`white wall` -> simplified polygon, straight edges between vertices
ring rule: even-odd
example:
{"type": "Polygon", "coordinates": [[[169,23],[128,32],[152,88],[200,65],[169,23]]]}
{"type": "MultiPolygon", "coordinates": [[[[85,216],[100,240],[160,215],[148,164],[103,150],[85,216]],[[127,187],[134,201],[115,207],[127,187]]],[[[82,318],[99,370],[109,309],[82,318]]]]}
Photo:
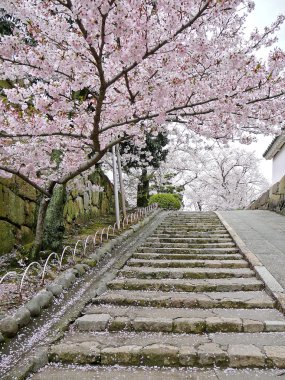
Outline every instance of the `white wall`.
{"type": "Polygon", "coordinates": [[[285,174],[285,145],[283,145],[282,149],[275,155],[273,159],[272,174],[272,180],[273,184],[279,181],[285,174]]]}

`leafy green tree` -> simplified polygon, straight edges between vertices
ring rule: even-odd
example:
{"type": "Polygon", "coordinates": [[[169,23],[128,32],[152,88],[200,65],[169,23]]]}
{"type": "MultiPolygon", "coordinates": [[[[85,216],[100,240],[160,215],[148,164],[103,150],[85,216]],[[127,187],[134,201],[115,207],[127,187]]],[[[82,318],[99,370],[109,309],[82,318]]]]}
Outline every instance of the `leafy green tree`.
{"type": "Polygon", "coordinates": [[[146,134],[145,142],[144,146],[140,148],[128,142],[121,144],[120,150],[123,157],[125,158],[123,168],[128,173],[131,168],[141,169],[141,172],[137,189],[137,207],[144,207],[148,205],[150,186],[150,182],[151,176],[148,172],[148,168],[159,169],[161,162],[165,161],[169,150],[165,148],[168,143],[167,133],[159,132],[156,136],[150,133],[146,134]]]}

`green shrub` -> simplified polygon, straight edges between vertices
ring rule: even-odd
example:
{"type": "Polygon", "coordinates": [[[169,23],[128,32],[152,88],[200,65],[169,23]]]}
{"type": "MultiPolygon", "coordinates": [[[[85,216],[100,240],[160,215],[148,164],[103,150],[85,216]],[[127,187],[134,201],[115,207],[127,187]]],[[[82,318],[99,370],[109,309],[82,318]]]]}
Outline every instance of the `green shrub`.
{"type": "Polygon", "coordinates": [[[149,204],[158,203],[158,204],[161,208],[168,209],[180,209],[181,207],[181,203],[177,196],[175,194],[165,193],[161,193],[159,194],[155,194],[151,196],[149,200],[149,204]]]}

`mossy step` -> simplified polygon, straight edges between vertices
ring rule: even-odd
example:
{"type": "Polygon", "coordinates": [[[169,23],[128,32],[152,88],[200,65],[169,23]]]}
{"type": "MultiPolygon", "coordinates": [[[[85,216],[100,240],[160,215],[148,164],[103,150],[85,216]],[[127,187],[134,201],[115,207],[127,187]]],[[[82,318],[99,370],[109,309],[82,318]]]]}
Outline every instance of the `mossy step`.
{"type": "Polygon", "coordinates": [[[137,259],[131,258],[133,259],[128,260],[127,265],[134,267],[143,267],[166,268],[185,268],[189,267],[194,268],[192,267],[223,268],[248,268],[249,266],[248,262],[244,260],[188,260],[179,260],[171,259],[173,260],[161,259],[155,259],[149,260],[137,259]]]}
{"type": "Polygon", "coordinates": [[[238,369],[232,370],[229,375],[228,369],[201,369],[185,367],[175,368],[142,367],[110,366],[79,366],[73,365],[71,369],[68,365],[57,365],[50,364],[38,373],[31,375],[31,380],[93,380],[97,379],[104,380],[163,380],[167,379],[176,380],[216,380],[220,379],[241,380],[248,380],[254,378],[261,380],[275,380],[280,379],[281,369],[238,369]]]}
{"type": "MultiPolygon", "coordinates": [[[[190,341],[188,336],[165,334],[165,337],[158,333],[149,334],[141,333],[98,333],[92,337],[82,333],[78,333],[49,348],[49,361],[74,364],[109,365],[171,367],[223,367],[242,368],[246,367],[263,368],[285,368],[285,342],[283,337],[282,344],[272,344],[272,338],[268,339],[268,343],[260,342],[261,333],[251,334],[242,333],[238,334],[221,334],[230,342],[225,344],[209,340],[209,338],[196,335],[190,341]],[[249,334],[252,342],[237,343],[236,337],[240,336],[240,340],[245,339],[249,334]]],[[[263,335],[267,336],[272,334],[268,333],[263,335]]]]}
{"type": "Polygon", "coordinates": [[[131,267],[125,266],[119,273],[119,277],[132,278],[158,279],[159,278],[193,278],[237,278],[241,277],[246,278],[255,276],[255,273],[251,269],[245,268],[182,268],[165,268],[131,267]]]}
{"type": "Polygon", "coordinates": [[[167,333],[190,334],[212,333],[219,332],[227,333],[258,332],[285,332],[285,320],[281,321],[277,320],[268,320],[262,321],[236,317],[224,317],[220,316],[200,317],[163,317],[159,315],[153,316],[126,316],[122,317],[104,313],[100,313],[90,314],[90,313],[78,318],[75,322],[75,326],[77,330],[83,332],[106,331],[122,331],[145,332],[158,332],[167,333]]]}
{"type": "Polygon", "coordinates": [[[275,302],[263,291],[229,292],[186,293],[182,292],[140,291],[134,291],[121,290],[117,291],[109,291],[91,300],[96,304],[107,304],[129,306],[159,307],[196,308],[204,308],[206,309],[213,308],[275,308],[275,302]]]}
{"type": "Polygon", "coordinates": [[[172,260],[170,259],[179,260],[233,260],[239,260],[243,258],[244,257],[240,254],[204,254],[175,254],[167,253],[163,254],[155,253],[139,253],[137,252],[133,254],[132,258],[139,259],[149,260],[156,259],[161,259],[172,260]]]}
{"type": "Polygon", "coordinates": [[[154,247],[140,247],[137,251],[137,252],[146,253],[177,253],[188,254],[186,253],[193,254],[202,253],[209,254],[209,253],[216,254],[234,254],[239,253],[239,249],[234,247],[230,248],[184,248],[166,247],[162,248],[154,247]]]}
{"type": "Polygon", "coordinates": [[[212,291],[216,292],[235,291],[255,291],[262,290],[264,286],[263,282],[254,278],[208,279],[204,280],[200,279],[185,280],[181,279],[158,279],[154,280],[140,279],[123,279],[117,278],[109,283],[108,287],[113,290],[145,290],[156,291],[195,292],[208,292],[212,291]]]}

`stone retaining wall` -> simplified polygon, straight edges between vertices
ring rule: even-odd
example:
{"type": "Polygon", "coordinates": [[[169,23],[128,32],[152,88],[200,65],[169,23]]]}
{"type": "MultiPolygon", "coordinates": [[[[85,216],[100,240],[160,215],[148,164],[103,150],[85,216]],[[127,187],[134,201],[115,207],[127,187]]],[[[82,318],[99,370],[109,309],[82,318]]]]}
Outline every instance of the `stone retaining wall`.
{"type": "Polygon", "coordinates": [[[285,215],[285,176],[283,176],[281,180],[273,185],[271,188],[261,195],[258,199],[251,203],[250,207],[248,208],[252,210],[259,209],[275,211],[285,215]]]}
{"type": "Polygon", "coordinates": [[[88,218],[100,215],[105,215],[114,212],[114,195],[113,185],[105,174],[99,169],[98,169],[89,175],[87,180],[81,178],[81,190],[77,188],[69,191],[68,192],[67,200],[64,209],[65,227],[68,231],[73,223],[79,223],[88,218]],[[93,189],[93,184],[101,187],[103,191],[97,191],[93,189]]]}
{"type": "Polygon", "coordinates": [[[35,228],[39,194],[36,190],[17,177],[13,177],[9,179],[0,178],[0,254],[8,252],[12,249],[17,242],[24,244],[30,242],[33,238],[33,232],[35,228]]]}
{"type": "MultiPolygon", "coordinates": [[[[11,251],[16,244],[26,244],[33,241],[38,207],[38,203],[40,194],[33,188],[22,180],[15,176],[10,179],[0,178],[0,255],[11,251]]],[[[70,229],[72,223],[80,223],[84,220],[91,217],[112,213],[114,208],[113,190],[113,186],[106,175],[100,169],[96,169],[88,178],[87,180],[81,177],[81,184],[80,188],[74,188],[68,192],[67,199],[64,209],[65,229],[70,229]],[[93,184],[102,187],[103,192],[95,191],[93,184]]]]}

